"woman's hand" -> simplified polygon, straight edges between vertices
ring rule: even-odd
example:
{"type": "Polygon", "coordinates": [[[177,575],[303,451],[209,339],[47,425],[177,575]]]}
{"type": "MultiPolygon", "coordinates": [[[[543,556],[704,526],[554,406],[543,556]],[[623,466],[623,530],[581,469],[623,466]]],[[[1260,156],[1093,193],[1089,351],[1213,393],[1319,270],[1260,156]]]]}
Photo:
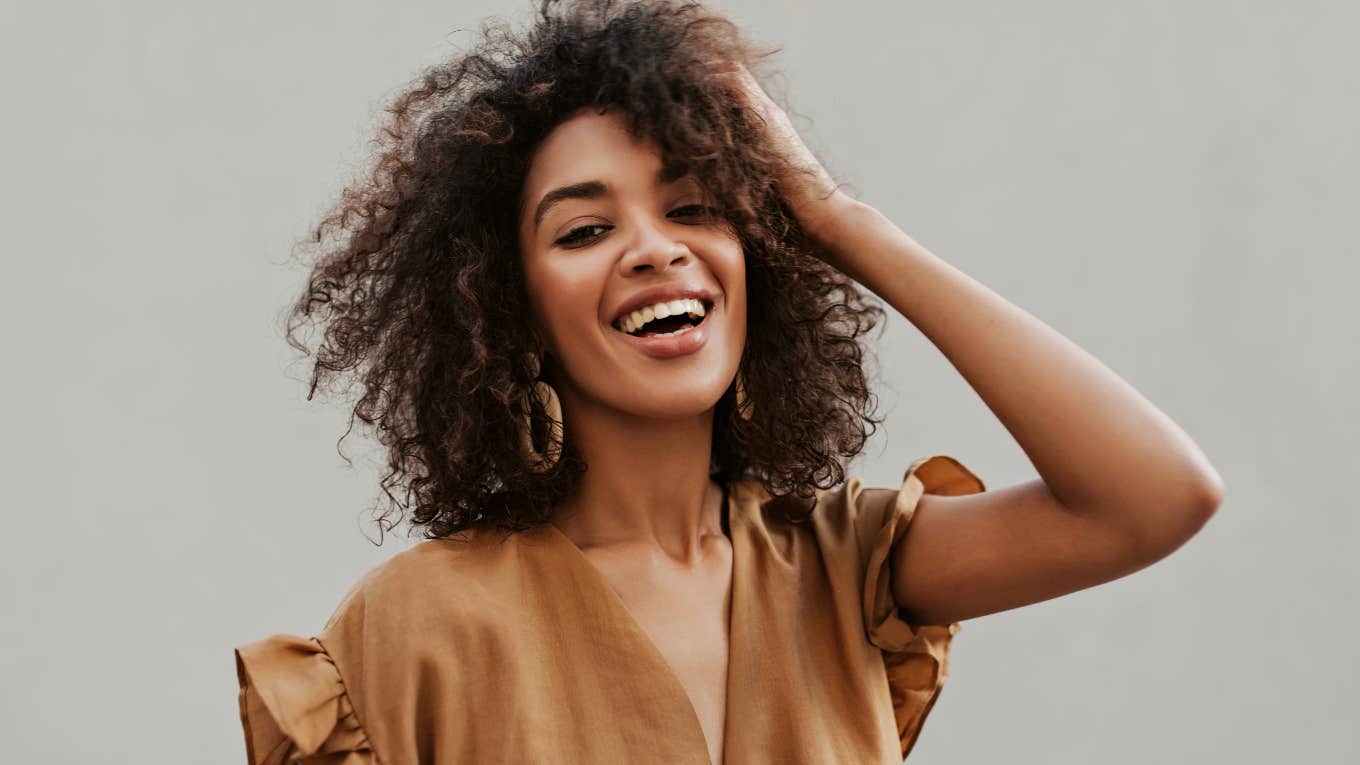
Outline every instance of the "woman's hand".
{"type": "Polygon", "coordinates": [[[773,102],[746,67],[738,62],[724,62],[713,65],[714,76],[730,84],[738,99],[761,117],[765,124],[770,145],[797,169],[788,176],[777,179],[781,194],[803,228],[816,239],[826,236],[839,217],[857,202],[841,191],[829,173],[806,145],[793,126],[785,111],[773,102]]]}

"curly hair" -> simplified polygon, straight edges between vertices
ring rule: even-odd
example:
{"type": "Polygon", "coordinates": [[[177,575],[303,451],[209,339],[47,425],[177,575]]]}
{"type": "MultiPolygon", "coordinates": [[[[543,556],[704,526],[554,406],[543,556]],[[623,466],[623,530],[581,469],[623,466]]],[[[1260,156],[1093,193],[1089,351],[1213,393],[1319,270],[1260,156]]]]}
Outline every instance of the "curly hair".
{"type": "MultiPolygon", "coordinates": [[[[420,526],[431,540],[480,526],[515,532],[546,522],[555,504],[572,495],[586,466],[567,429],[560,459],[551,471],[537,474],[520,448],[518,406],[533,380],[524,356],[532,350],[527,295],[516,235],[522,188],[535,147],[558,123],[581,107],[619,108],[636,134],[655,141],[664,162],[691,169],[739,238],[746,262],[749,318],[741,368],[752,417],[738,415],[732,385],[715,406],[711,475],[719,480],[752,479],[789,504],[807,508],[809,498],[846,480],[842,461],[858,454],[877,425],[859,337],[876,327],[885,311],[853,281],[822,260],[818,243],[802,228],[780,195],[781,180],[803,171],[763,139],[761,118],[711,75],[714,62],[740,62],[754,73],[777,49],[759,52],[730,21],[696,2],[585,0],[561,8],[542,0],[527,33],[517,34],[499,19],[484,20],[476,47],[426,69],[387,104],[370,166],[345,188],[294,252],[310,254],[308,284],[287,315],[287,342],[310,356],[299,330],[321,327],[308,398],[342,374],[363,385],[337,449],[360,418],[387,449],[386,504],[376,524],[410,509],[412,536],[420,526]]],[[[535,404],[531,431],[538,440],[554,423],[535,404]]]]}

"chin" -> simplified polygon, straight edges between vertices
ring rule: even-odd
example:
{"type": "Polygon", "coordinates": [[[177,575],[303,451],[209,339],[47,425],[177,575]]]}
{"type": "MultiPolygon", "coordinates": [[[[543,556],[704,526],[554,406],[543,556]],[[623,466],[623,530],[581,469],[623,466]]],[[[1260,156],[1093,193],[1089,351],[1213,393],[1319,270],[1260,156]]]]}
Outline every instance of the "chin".
{"type": "Polygon", "coordinates": [[[661,392],[627,401],[621,401],[616,404],[618,409],[637,416],[658,419],[676,419],[697,416],[714,408],[725,391],[719,390],[715,392],[707,389],[696,388],[692,390],[681,391],[661,392]]]}

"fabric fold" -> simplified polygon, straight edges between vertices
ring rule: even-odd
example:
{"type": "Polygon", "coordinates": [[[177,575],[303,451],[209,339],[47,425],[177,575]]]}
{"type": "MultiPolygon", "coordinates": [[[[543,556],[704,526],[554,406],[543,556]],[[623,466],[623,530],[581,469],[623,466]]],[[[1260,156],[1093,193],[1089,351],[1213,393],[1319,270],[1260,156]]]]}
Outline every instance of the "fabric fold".
{"type": "Polygon", "coordinates": [[[239,687],[239,707],[250,765],[289,765],[295,763],[325,763],[329,765],[380,765],[358,718],[335,663],[317,639],[278,634],[234,648],[239,687]]]}
{"type": "Polygon", "coordinates": [[[882,650],[904,758],[908,754],[947,677],[949,648],[952,638],[962,629],[959,622],[944,625],[912,624],[896,605],[891,589],[891,552],[893,545],[906,534],[922,494],[963,495],[986,491],[984,483],[958,461],[946,455],[932,455],[915,460],[906,471],[900,488],[870,548],[862,596],[865,627],[870,642],[882,650]]]}

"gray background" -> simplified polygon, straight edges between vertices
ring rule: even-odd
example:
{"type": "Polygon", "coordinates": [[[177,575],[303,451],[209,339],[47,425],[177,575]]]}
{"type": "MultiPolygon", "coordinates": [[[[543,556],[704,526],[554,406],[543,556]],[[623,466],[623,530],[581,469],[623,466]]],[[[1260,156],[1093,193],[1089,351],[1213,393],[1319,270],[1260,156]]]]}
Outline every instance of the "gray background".
{"type": "MultiPolygon", "coordinates": [[[[1360,5],[1338,2],[798,2],[719,4],[763,41],[786,46],[780,59],[799,126],[829,166],[921,243],[1073,339],[1127,379],[1196,438],[1227,482],[1227,500],[1207,528],[1170,558],[1123,579],[1040,604],[968,621],[954,643],[952,674],[910,760],[919,763],[1357,762],[1356,580],[1357,266],[1360,5]]],[[[334,449],[345,423],[343,402],[305,403],[305,367],[279,337],[276,318],[303,282],[286,254],[365,157],[365,144],[384,100],[420,68],[465,43],[485,15],[524,18],[524,2],[326,3],[0,3],[0,76],[5,100],[0,162],[5,417],[0,442],[6,500],[0,645],[7,762],[243,762],[231,647],[277,632],[313,635],[356,576],[412,543],[399,532],[377,548],[366,537],[380,459],[362,435],[345,442],[357,465],[348,469],[334,449]]],[[[880,347],[885,426],[853,469],[872,485],[893,486],[914,457],[951,453],[997,488],[1035,476],[1023,453],[944,357],[896,313],[880,347]]]]}

